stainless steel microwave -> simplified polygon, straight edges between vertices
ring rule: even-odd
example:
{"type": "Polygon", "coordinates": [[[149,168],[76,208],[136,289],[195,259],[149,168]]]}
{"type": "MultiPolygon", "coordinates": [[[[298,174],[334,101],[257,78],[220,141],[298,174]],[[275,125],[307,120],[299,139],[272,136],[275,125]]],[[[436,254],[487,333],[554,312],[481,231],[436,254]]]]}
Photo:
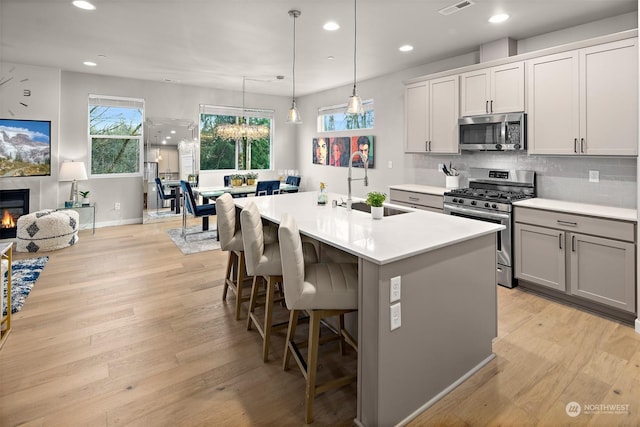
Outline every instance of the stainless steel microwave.
{"type": "Polygon", "coordinates": [[[525,121],[526,115],[522,112],[513,113],[486,115],[466,117],[459,119],[459,146],[461,150],[480,151],[489,151],[526,150],[526,132],[525,121]]]}

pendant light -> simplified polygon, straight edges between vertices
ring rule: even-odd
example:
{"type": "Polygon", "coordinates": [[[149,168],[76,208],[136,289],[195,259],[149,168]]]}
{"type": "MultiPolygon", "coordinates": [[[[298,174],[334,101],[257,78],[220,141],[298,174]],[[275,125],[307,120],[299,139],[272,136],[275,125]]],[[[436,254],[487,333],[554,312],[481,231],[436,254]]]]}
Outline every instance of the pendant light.
{"type": "Polygon", "coordinates": [[[347,113],[352,114],[360,114],[364,113],[362,99],[358,96],[356,88],[356,69],[357,47],[357,0],[354,0],[354,78],[353,91],[352,95],[349,99],[347,107],[347,113]]]}
{"type": "Polygon", "coordinates": [[[302,13],[298,10],[289,10],[288,12],[289,16],[293,17],[293,55],[292,78],[292,105],[288,113],[287,123],[296,124],[302,123],[300,115],[298,110],[296,106],[295,91],[295,65],[296,51],[295,47],[296,33],[296,20],[302,13]]]}

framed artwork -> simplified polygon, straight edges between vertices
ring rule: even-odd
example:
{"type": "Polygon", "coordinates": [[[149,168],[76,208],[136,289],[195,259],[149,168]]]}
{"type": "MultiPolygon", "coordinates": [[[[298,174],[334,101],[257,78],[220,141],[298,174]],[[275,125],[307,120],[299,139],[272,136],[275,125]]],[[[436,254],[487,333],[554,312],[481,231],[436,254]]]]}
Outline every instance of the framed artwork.
{"type": "MultiPolygon", "coordinates": [[[[374,160],[374,138],[371,134],[370,136],[355,136],[351,137],[351,153],[358,151],[362,152],[367,159],[368,164],[368,168],[373,168],[375,163],[374,160]]],[[[359,157],[353,159],[352,167],[357,167],[364,168],[364,160],[359,157]]]]}
{"type": "Polygon", "coordinates": [[[328,152],[329,138],[313,138],[312,154],[312,158],[313,164],[326,165],[328,164],[328,152]]]}
{"type": "Polygon", "coordinates": [[[331,166],[344,167],[348,167],[350,154],[350,137],[335,137],[330,139],[330,148],[329,163],[331,166]]]}
{"type": "Polygon", "coordinates": [[[51,176],[51,121],[31,120],[0,119],[0,156],[3,160],[0,164],[0,177],[51,176]]]}

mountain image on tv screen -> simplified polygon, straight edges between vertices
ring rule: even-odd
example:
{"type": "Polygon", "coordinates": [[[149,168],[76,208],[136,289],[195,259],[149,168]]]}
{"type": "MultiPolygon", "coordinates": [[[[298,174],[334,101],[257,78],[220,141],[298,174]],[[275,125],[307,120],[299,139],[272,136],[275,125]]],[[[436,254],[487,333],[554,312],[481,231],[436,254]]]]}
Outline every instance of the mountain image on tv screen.
{"type": "Polygon", "coordinates": [[[51,176],[51,121],[0,119],[0,177],[51,176]]]}

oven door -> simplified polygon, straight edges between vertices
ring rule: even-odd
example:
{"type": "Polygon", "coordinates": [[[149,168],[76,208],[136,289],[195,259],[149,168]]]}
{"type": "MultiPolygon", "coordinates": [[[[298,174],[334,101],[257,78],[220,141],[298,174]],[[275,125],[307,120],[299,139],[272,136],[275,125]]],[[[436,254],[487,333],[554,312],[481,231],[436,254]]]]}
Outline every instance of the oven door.
{"type": "Polygon", "coordinates": [[[504,225],[505,229],[497,232],[497,282],[502,285],[508,287],[513,287],[513,278],[511,258],[512,250],[512,238],[511,217],[510,213],[496,212],[444,203],[444,214],[457,216],[504,225]]]}

